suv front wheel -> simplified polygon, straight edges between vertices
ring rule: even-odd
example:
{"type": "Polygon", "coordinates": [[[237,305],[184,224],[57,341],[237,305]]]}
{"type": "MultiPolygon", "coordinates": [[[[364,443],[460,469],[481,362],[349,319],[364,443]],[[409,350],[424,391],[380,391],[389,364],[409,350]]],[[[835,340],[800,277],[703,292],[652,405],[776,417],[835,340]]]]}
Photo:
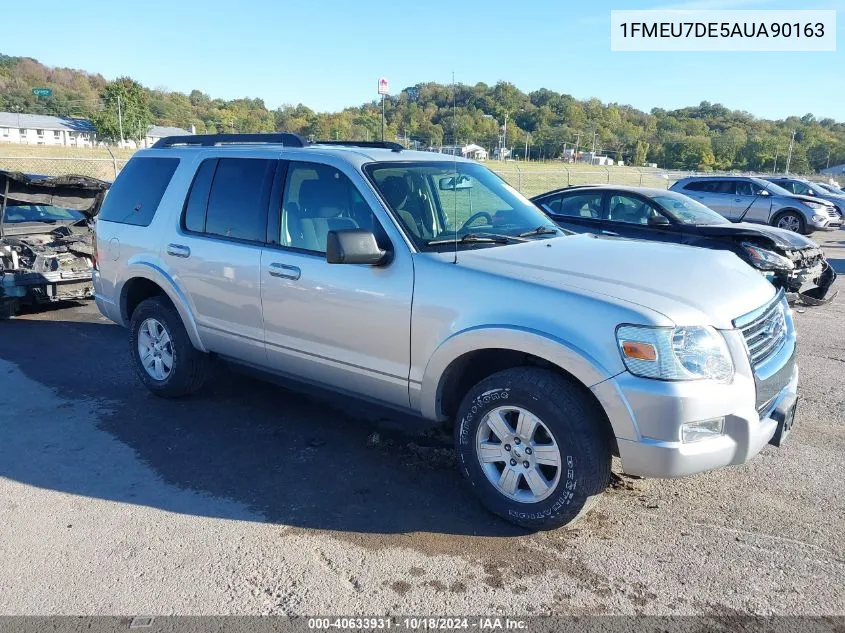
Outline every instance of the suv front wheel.
{"type": "Polygon", "coordinates": [[[459,409],[455,437],[460,469],[482,502],[488,509],[509,521],[529,529],[551,529],[571,523],[586,514],[607,486],[610,478],[611,452],[602,419],[597,414],[594,403],[573,383],[552,372],[536,368],[513,368],[496,373],[478,383],[465,397],[459,409]]]}
{"type": "Polygon", "coordinates": [[[207,355],[194,348],[178,313],[169,302],[159,297],[143,300],[132,313],[130,325],[130,354],[137,374],[146,387],[156,395],[169,398],[185,396],[196,392],[204,383],[208,373],[209,360],[207,355]]]}

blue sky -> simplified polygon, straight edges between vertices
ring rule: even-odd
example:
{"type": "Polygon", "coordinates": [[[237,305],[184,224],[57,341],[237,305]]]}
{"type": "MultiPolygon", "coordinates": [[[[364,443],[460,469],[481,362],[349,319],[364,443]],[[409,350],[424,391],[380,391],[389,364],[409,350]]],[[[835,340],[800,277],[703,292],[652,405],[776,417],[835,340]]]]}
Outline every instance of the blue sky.
{"type": "Polygon", "coordinates": [[[544,87],[583,98],[630,104],[642,109],[683,107],[707,100],[771,119],[808,113],[845,121],[845,44],[841,19],[845,0],[618,0],[613,3],[578,0],[442,1],[329,0],[289,1],[146,0],[140,3],[88,0],[71,11],[66,1],[40,0],[36,13],[27,2],[7,2],[0,53],[33,57],[49,65],[80,68],[112,78],[127,74],[148,86],[188,92],[195,87],[217,98],[261,97],[269,107],[301,102],[319,111],[334,110],[375,98],[377,77],[388,77],[393,92],[422,81],[450,82],[452,71],[461,83],[510,81],[526,92],[544,87]],[[836,53],[634,53],[609,51],[609,13],[612,8],[835,9],[840,12],[836,53]],[[37,21],[44,25],[36,31],[26,26],[37,21]]]}

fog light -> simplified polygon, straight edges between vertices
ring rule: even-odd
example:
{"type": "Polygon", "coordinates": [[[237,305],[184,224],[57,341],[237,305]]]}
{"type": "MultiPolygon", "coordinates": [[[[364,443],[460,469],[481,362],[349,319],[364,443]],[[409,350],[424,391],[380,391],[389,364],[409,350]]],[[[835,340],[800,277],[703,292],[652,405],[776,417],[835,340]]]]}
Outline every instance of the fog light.
{"type": "Polygon", "coordinates": [[[812,221],[816,223],[825,221],[827,218],[823,216],[819,215],[815,215],[812,217],[812,221]]]}
{"type": "Polygon", "coordinates": [[[724,417],[687,423],[682,425],[681,429],[682,443],[689,443],[712,438],[721,435],[724,430],[724,417]]]}

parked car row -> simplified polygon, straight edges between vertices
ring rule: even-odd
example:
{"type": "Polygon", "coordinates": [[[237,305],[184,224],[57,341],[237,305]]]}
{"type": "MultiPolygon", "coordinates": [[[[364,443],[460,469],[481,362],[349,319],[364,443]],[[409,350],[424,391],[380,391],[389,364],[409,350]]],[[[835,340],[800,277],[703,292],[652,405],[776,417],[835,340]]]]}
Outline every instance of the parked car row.
{"type": "Polygon", "coordinates": [[[828,301],[835,296],[830,291],[837,274],[827,262],[819,245],[804,235],[780,228],[745,221],[732,222],[696,200],[672,190],[603,185],[574,187],[556,190],[534,197],[533,201],[561,227],[576,232],[674,243],[732,252],[765,276],[792,301],[799,299],[806,303],[816,304],[828,301]]]}
{"type": "MultiPolygon", "coordinates": [[[[628,239],[564,231],[538,208],[480,164],[460,158],[410,151],[392,143],[328,142],[309,144],[293,134],[171,137],[135,154],[114,182],[97,219],[94,288],[101,314],[128,329],[130,359],[142,384],[159,397],[182,397],[199,391],[214,360],[222,359],[274,376],[319,385],[399,409],[452,427],[460,470],[485,507],[508,520],[535,530],[574,522],[588,511],[609,484],[611,456],[618,455],[626,473],[651,477],[677,477],[748,461],[768,443],[779,445],[790,435],[797,401],[796,333],[786,297],[746,262],[758,259],[787,269],[784,259],[812,269],[819,257],[798,238],[739,227],[740,238],[712,212],[676,193],[590,187],[560,193],[548,204],[557,219],[617,222],[648,228],[672,225],[722,249],[691,248],[674,240],[628,239]]],[[[750,215],[768,223],[772,217],[772,204],[750,215]]]]}

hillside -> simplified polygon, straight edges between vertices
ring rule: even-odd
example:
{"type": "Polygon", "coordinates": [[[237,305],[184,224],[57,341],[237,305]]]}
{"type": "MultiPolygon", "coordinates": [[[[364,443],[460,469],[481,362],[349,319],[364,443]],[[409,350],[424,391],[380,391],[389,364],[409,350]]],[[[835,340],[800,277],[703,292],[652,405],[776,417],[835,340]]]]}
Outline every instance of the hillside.
{"type": "MultiPolygon", "coordinates": [[[[776,121],[755,118],[751,114],[708,102],[677,110],[654,109],[648,113],[617,103],[605,104],[596,99],[580,100],[544,88],[527,94],[505,81],[492,86],[484,84],[451,86],[422,82],[388,98],[386,105],[387,137],[400,137],[431,145],[474,142],[493,149],[507,114],[507,143],[521,158],[528,139],[531,159],[553,159],[578,142],[581,152],[594,148],[628,164],[658,163],[661,167],[684,169],[743,169],[765,171],[784,168],[791,135],[796,133],[790,171],[806,174],[833,164],[845,163],[845,124],[830,119],[816,120],[812,113],[776,121]]],[[[313,138],[376,139],[380,133],[380,106],[374,102],[332,113],[317,113],[302,104],[269,110],[261,98],[215,99],[196,89],[189,94],[146,88],[125,77],[111,83],[99,75],[73,69],[47,67],[30,58],[0,56],[0,110],[87,117],[104,126],[113,125],[115,110],[112,87],[120,82],[137,93],[136,120],[182,127],[195,126],[199,132],[256,132],[287,130],[313,138]],[[53,89],[53,96],[43,99],[30,94],[33,87],[47,87],[53,89]]]]}

